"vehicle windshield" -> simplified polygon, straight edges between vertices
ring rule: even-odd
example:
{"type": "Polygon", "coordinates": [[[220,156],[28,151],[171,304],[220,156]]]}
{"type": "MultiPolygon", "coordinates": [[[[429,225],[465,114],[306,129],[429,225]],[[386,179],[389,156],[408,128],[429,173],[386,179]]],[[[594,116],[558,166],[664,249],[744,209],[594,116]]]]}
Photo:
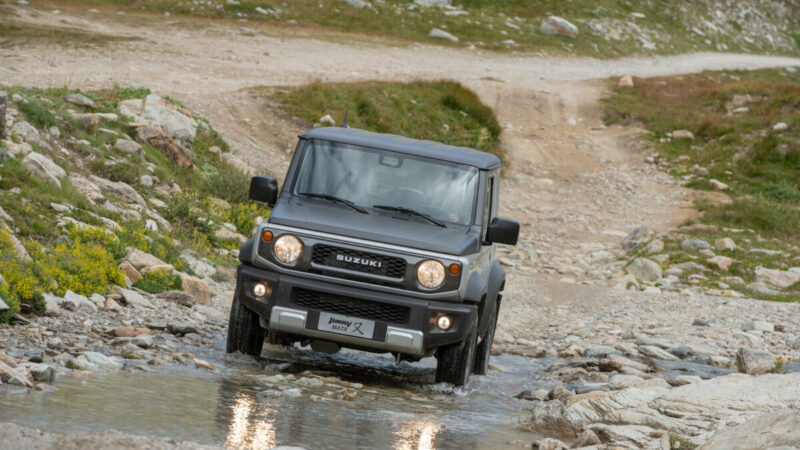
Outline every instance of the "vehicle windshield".
{"type": "MultiPolygon", "coordinates": [[[[479,177],[477,168],[469,166],[394,152],[326,141],[314,140],[308,144],[298,170],[292,191],[293,195],[314,195],[321,199],[322,195],[346,201],[363,208],[371,208],[370,213],[389,214],[403,213],[398,210],[391,211],[387,207],[402,208],[426,215],[435,221],[463,225],[471,225],[479,177]]],[[[407,214],[409,220],[430,221],[413,214],[407,214]]]]}

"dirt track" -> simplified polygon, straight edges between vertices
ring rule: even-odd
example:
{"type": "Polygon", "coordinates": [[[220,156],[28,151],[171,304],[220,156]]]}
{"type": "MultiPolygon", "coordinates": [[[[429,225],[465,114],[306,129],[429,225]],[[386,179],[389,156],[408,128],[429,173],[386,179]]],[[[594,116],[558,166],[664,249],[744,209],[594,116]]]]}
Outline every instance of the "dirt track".
{"type": "Polygon", "coordinates": [[[671,178],[643,162],[649,151],[636,140],[638,129],[603,127],[598,99],[604,94],[603,78],[625,74],[648,76],[722,69],[800,65],[800,59],[726,54],[695,54],[672,57],[637,57],[608,61],[579,58],[520,57],[418,45],[396,48],[364,43],[339,44],[300,37],[275,37],[276,32],[234,23],[191,22],[190,18],[138,18],[73,10],[57,14],[16,7],[21,20],[58,26],[69,26],[99,33],[138,37],[143,40],[111,44],[101,49],[39,46],[0,50],[0,84],[45,87],[63,86],[86,89],[139,85],[176,98],[211,120],[254,171],[283,177],[297,135],[304,126],[284,116],[251,93],[251,87],[296,85],[313,81],[455,79],[475,90],[497,113],[504,130],[502,137],[510,164],[504,179],[504,213],[524,223],[524,233],[515,265],[506,302],[504,336],[526,334],[526,323],[539,314],[531,309],[569,302],[572,289],[556,289],[551,303],[532,306],[526,299],[533,297],[537,284],[561,280],[602,284],[610,269],[594,261],[592,254],[613,248],[623,235],[642,224],[656,230],[691,216],[691,195],[675,184],[671,178]]]}

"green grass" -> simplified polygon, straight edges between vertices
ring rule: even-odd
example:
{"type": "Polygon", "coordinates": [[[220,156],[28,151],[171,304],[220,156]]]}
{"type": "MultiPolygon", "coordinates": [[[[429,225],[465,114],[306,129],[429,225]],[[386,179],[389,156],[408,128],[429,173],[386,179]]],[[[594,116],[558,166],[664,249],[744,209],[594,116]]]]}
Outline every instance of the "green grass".
{"type": "Polygon", "coordinates": [[[134,282],[134,287],[138,288],[148,293],[155,294],[171,290],[182,290],[182,284],[180,276],[174,275],[168,270],[156,270],[144,274],[142,278],[135,283],[134,282]]]}
{"type": "MultiPolygon", "coordinates": [[[[748,281],[753,281],[753,270],[758,266],[784,269],[800,265],[800,258],[796,253],[781,257],[753,255],[745,250],[752,247],[786,251],[800,243],[800,98],[800,75],[779,68],[749,72],[709,72],[701,74],[635,80],[634,88],[613,88],[613,92],[605,101],[608,123],[641,123],[651,132],[648,136],[657,150],[669,163],[669,172],[686,182],[687,186],[701,190],[712,190],[710,179],[720,180],[731,187],[725,193],[731,198],[731,202],[698,201],[696,205],[702,213],[700,222],[730,229],[743,229],[745,233],[721,232],[708,238],[732,237],[740,246],[742,239],[746,239],[745,248],[729,255],[738,261],[732,272],[748,281]],[[733,98],[750,95],[746,113],[731,113],[733,98]],[[689,130],[696,136],[693,140],[669,138],[670,133],[682,129],[689,130]],[[696,165],[708,169],[709,176],[693,176],[690,169],[696,165]],[[775,131],[773,126],[780,122],[788,124],[787,130],[775,131]]],[[[772,299],[800,301],[800,292],[791,289],[772,299]]],[[[675,249],[673,263],[686,261],[689,256],[675,249]]]]}
{"type": "Polygon", "coordinates": [[[639,53],[652,53],[635,40],[643,35],[658,46],[654,53],[672,54],[690,51],[714,51],[722,46],[729,51],[795,54],[800,46],[794,33],[800,20],[800,12],[794,2],[778,14],[765,6],[751,5],[756,10],[744,15],[718,0],[709,3],[674,0],[646,0],[635,2],[624,0],[578,0],[553,2],[548,0],[454,0],[467,14],[449,15],[440,8],[410,8],[411,0],[371,0],[371,7],[360,9],[349,6],[341,0],[242,0],[236,5],[223,0],[189,2],[181,0],[83,0],[66,2],[62,0],[41,2],[51,8],[67,8],[79,5],[104,9],[111,13],[120,9],[135,13],[237,20],[274,25],[280,35],[300,29],[317,38],[341,40],[342,35],[326,36],[328,32],[347,33],[354,37],[371,39],[377,37],[399,43],[424,42],[456,47],[470,46],[493,51],[540,52],[550,54],[571,54],[611,57],[639,53]],[[578,26],[581,35],[576,39],[543,35],[539,31],[542,20],[552,14],[566,18],[578,26]],[[760,37],[754,44],[742,39],[747,32],[763,27],[762,20],[769,20],[778,31],[773,33],[777,46],[760,37]],[[456,44],[427,37],[433,27],[445,29],[461,39],[456,44]],[[713,13],[720,8],[738,21],[720,19],[713,13]],[[689,30],[694,27],[702,31],[703,37],[689,30]],[[645,14],[644,18],[632,18],[631,13],[645,14]],[[715,29],[708,27],[707,22],[713,22],[715,29]]]}
{"type": "MultiPolygon", "coordinates": [[[[154,148],[145,144],[143,156],[121,155],[112,148],[118,136],[99,131],[87,132],[76,127],[68,110],[82,112],[80,107],[64,102],[63,96],[74,91],[62,88],[46,89],[25,89],[14,87],[1,87],[12,97],[19,94],[22,100],[9,102],[11,106],[43,134],[48,126],[56,126],[62,135],[52,143],[54,148],[65,147],[73,154],[38,149],[71,175],[89,176],[94,175],[130,184],[144,199],[164,201],[170,207],[160,211],[155,205],[149,208],[167,218],[173,225],[172,229],[146,230],[144,221],[95,205],[76,190],[68,178],[61,179],[61,188],[53,186],[31,175],[18,158],[6,158],[0,165],[0,205],[13,219],[14,234],[25,245],[33,259],[30,263],[18,261],[7,239],[0,239],[0,272],[8,283],[0,286],[0,294],[18,312],[21,305],[29,305],[24,310],[41,310],[41,295],[49,291],[61,296],[67,289],[86,295],[105,292],[113,285],[125,282],[116,266],[129,246],[152,254],[180,270],[185,269],[179,255],[183,249],[193,250],[217,264],[233,265],[235,258],[215,254],[217,248],[238,248],[238,244],[217,239],[213,233],[222,223],[231,222],[244,234],[249,234],[257,216],[268,217],[269,210],[247,200],[249,180],[208,150],[213,146],[228,150],[227,142],[203,119],[197,118],[206,125],[197,133],[193,146],[195,168],[179,167],[154,148]],[[140,185],[140,176],[145,174],[157,177],[156,185],[177,186],[181,193],[164,193],[140,185]],[[84,230],[57,225],[68,218],[76,220],[88,227],[84,230]],[[70,212],[60,214],[51,208],[51,202],[73,206],[70,212]],[[114,220],[121,228],[109,229],[102,218],[114,220]],[[84,273],[93,273],[98,276],[86,278],[84,273]],[[76,144],[84,140],[88,145],[76,144]]],[[[144,97],[151,92],[146,89],[111,89],[84,93],[96,102],[95,112],[114,112],[121,100],[144,97]]],[[[179,278],[168,274],[147,275],[137,286],[150,292],[180,288],[179,278]]],[[[133,137],[136,132],[123,120],[116,122],[103,121],[101,126],[123,136],[133,137]]],[[[7,320],[10,314],[4,314],[0,320],[7,320]]]]}
{"type": "Polygon", "coordinates": [[[328,113],[339,123],[343,120],[345,110],[349,104],[348,126],[376,132],[397,134],[414,138],[432,140],[455,146],[464,146],[493,153],[502,158],[502,148],[500,144],[500,127],[493,111],[479,100],[476,94],[456,82],[441,81],[437,82],[415,82],[407,83],[373,82],[335,84],[318,83],[276,92],[268,93],[279,102],[285,111],[310,122],[315,122],[328,113]]]}

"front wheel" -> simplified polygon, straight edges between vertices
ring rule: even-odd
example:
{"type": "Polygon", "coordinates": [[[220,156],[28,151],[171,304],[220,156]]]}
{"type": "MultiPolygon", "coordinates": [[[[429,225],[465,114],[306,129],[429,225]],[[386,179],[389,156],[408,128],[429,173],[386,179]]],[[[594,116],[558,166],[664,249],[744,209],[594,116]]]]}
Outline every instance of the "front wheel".
{"type": "Polygon", "coordinates": [[[230,316],[228,327],[226,353],[240,352],[247,355],[259,357],[261,353],[267,332],[267,330],[260,326],[259,315],[248,309],[242,305],[237,296],[234,296],[230,316]]]}
{"type": "Polygon", "coordinates": [[[478,321],[476,316],[469,332],[464,341],[437,349],[436,356],[437,361],[436,378],[436,383],[449,383],[457,387],[464,386],[468,381],[474,365],[477,340],[477,333],[478,321]]]}
{"type": "Polygon", "coordinates": [[[488,371],[490,355],[495,333],[499,307],[499,301],[495,303],[488,319],[489,326],[481,338],[481,342],[477,345],[476,356],[473,373],[477,375],[486,375],[488,371]]]}

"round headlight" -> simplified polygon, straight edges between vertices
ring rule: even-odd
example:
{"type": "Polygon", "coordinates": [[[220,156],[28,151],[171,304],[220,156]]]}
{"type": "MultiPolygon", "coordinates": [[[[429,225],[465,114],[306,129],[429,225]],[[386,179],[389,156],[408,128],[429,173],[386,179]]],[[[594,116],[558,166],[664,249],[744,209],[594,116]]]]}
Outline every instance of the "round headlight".
{"type": "Polygon", "coordinates": [[[282,235],[276,239],[273,245],[273,250],[276,258],[283,263],[290,264],[298,260],[303,250],[303,246],[300,240],[296,237],[292,235],[282,235]]]}
{"type": "Polygon", "coordinates": [[[445,276],[445,270],[444,266],[441,262],[434,260],[427,260],[419,265],[417,271],[417,280],[425,287],[431,289],[437,288],[443,283],[445,276]]]}

